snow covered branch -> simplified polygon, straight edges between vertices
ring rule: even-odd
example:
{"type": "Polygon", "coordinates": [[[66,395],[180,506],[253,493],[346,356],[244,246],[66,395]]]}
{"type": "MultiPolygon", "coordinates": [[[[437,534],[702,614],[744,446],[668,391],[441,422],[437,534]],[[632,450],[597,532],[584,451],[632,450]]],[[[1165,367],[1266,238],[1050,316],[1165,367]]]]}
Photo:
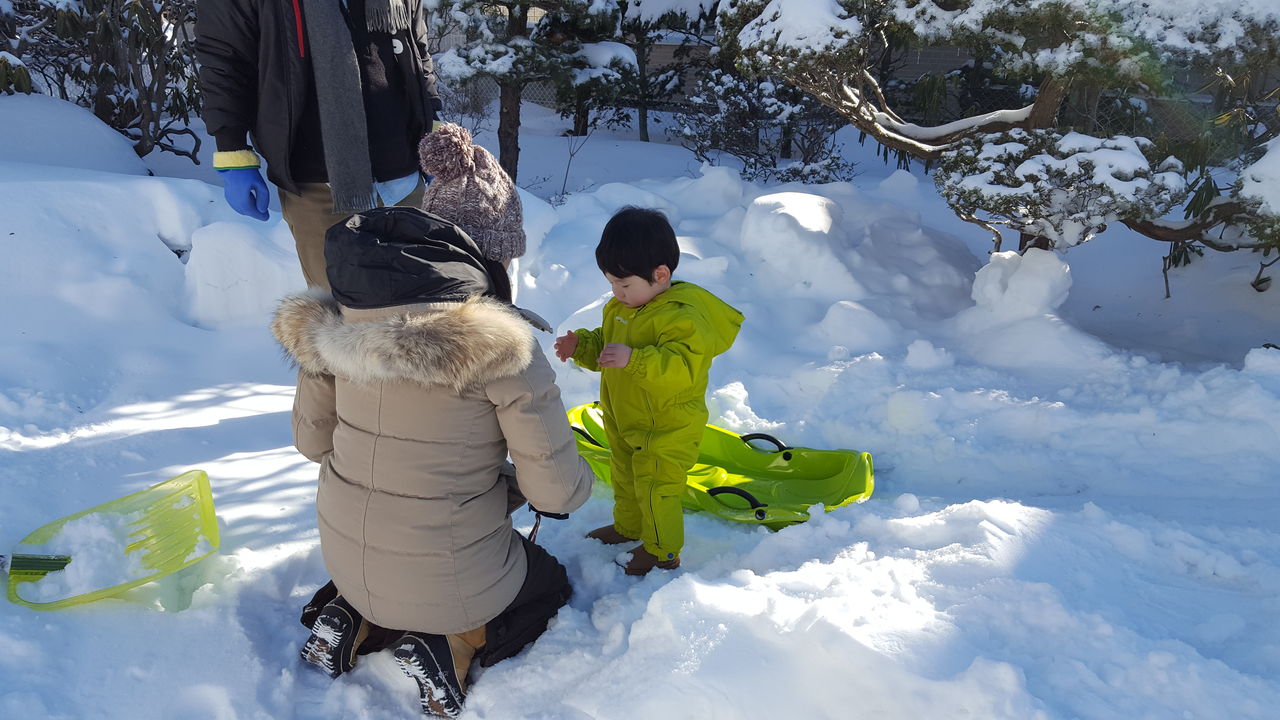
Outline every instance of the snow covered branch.
{"type": "Polygon", "coordinates": [[[790,75],[789,80],[841,114],[853,125],[883,145],[922,160],[933,160],[961,139],[1017,128],[1035,129],[1051,127],[1069,87],[1065,81],[1052,77],[1045,80],[1031,105],[1016,109],[999,110],[964,118],[938,126],[926,126],[905,122],[888,105],[881,87],[872,75],[865,70],[851,79],[830,68],[815,67],[790,75]]]}
{"type": "Polygon", "coordinates": [[[1116,221],[1152,222],[1181,204],[1187,192],[1181,164],[1171,158],[1161,159],[1153,155],[1152,144],[1144,139],[1124,137],[1096,138],[1076,133],[1063,134],[1049,130],[1033,131],[1015,130],[963,140],[942,156],[935,178],[940,190],[958,216],[973,223],[980,215],[990,219],[985,222],[1004,224],[1028,236],[1046,239],[1051,247],[1062,250],[1084,243],[1116,221]]]}

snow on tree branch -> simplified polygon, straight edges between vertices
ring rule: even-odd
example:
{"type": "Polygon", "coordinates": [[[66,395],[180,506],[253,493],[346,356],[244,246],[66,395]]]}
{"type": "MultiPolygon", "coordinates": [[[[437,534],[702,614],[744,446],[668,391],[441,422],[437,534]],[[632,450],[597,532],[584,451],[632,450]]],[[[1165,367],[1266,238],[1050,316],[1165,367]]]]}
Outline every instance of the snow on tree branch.
{"type": "Polygon", "coordinates": [[[1035,106],[1030,104],[1020,109],[1012,110],[1000,110],[964,118],[938,126],[926,127],[911,123],[896,121],[886,113],[880,112],[872,114],[877,123],[900,135],[924,142],[944,140],[949,137],[965,134],[969,131],[989,125],[1001,123],[1011,125],[1018,125],[1027,121],[1035,106]]]}
{"type": "Polygon", "coordinates": [[[634,0],[627,5],[624,13],[625,19],[651,23],[656,23],[670,16],[679,16],[689,19],[695,19],[709,14],[715,10],[720,0],[634,0]]]}
{"type": "MultiPolygon", "coordinates": [[[[1207,55],[1244,52],[1256,41],[1258,31],[1270,31],[1273,35],[1280,27],[1280,3],[1270,0],[1047,0],[892,0],[893,13],[900,21],[912,25],[916,34],[922,38],[945,39],[959,32],[982,33],[992,31],[992,18],[1056,14],[1092,18],[1094,35],[1109,37],[1113,43],[1131,44],[1136,40],[1172,54],[1207,55]]],[[[1014,30],[1006,39],[1014,45],[1024,45],[1035,32],[1014,30]]],[[[1070,47],[1063,45],[1061,51],[1070,53],[1070,47]]]]}
{"type": "Polygon", "coordinates": [[[744,27],[739,36],[739,42],[745,47],[761,48],[770,46],[795,50],[801,52],[828,52],[861,36],[864,30],[863,21],[842,7],[840,0],[770,0],[760,13],[744,27]]]}
{"type": "Polygon", "coordinates": [[[960,217],[991,219],[986,222],[1004,224],[1025,234],[1048,239],[1054,248],[1063,250],[1087,241],[1120,219],[1147,220],[1159,217],[1182,203],[1187,193],[1181,164],[1171,157],[1155,163],[1148,156],[1152,144],[1145,139],[1127,137],[1097,138],[1073,132],[1065,135],[1052,130],[1028,131],[1017,130],[965,139],[944,154],[935,177],[942,194],[960,217]]]}

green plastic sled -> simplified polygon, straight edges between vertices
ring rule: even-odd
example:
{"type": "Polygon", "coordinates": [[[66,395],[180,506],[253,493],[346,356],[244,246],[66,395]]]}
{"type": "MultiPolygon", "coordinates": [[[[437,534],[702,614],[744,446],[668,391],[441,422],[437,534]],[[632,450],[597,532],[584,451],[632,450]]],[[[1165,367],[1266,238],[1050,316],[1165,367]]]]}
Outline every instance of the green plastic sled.
{"type": "Polygon", "coordinates": [[[78,605],[119,594],[187,567],[217,551],[219,544],[219,534],[208,477],[204,471],[193,470],[140,491],[54,521],[39,528],[20,541],[16,553],[10,556],[7,595],[12,602],[39,610],[51,610],[78,605]],[[141,553],[139,560],[146,573],[117,584],[46,602],[32,602],[21,597],[19,590],[21,585],[38,581],[74,562],[74,556],[22,554],[23,547],[43,545],[53,541],[66,523],[91,515],[110,515],[139,516],[128,525],[129,535],[120,548],[122,554],[141,553]]]}
{"type": "MultiPolygon", "coordinates": [[[[871,497],[874,487],[872,459],[870,453],[848,450],[819,450],[786,446],[775,438],[764,434],[740,435],[713,425],[707,425],[701,442],[698,461],[689,471],[681,505],[689,510],[709,512],[732,521],[765,526],[775,530],[808,520],[810,507],[821,503],[827,512],[871,497]],[[774,449],[762,450],[752,445],[756,440],[773,444],[774,449]]],[[[603,425],[603,414],[598,402],[572,408],[568,413],[571,426],[575,432],[578,450],[601,479],[607,482],[610,476],[610,452],[603,425]]]]}

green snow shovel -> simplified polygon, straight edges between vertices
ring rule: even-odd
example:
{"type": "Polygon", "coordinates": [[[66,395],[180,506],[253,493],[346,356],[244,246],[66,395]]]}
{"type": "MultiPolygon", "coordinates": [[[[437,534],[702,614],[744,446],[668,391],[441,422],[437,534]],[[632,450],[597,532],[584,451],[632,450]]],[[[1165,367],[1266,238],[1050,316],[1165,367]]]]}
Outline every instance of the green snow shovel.
{"type": "Polygon", "coordinates": [[[7,596],[14,603],[41,610],[50,610],[79,605],[115,595],[181,570],[218,550],[219,535],[208,477],[204,471],[193,470],[135,493],[43,525],[20,541],[16,554],[0,559],[0,564],[7,560],[8,572],[7,596]],[[106,574],[94,575],[95,568],[106,574]],[[90,566],[76,567],[78,561],[90,566]]]}

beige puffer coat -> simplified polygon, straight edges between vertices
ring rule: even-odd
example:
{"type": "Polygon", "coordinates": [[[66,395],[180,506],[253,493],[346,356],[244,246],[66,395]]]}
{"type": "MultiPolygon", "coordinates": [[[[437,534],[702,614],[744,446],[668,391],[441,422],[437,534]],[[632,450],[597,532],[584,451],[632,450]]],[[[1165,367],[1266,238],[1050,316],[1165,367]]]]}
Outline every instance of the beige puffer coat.
{"type": "Polygon", "coordinates": [[[577,453],[552,370],[525,320],[502,303],[478,297],[464,303],[415,304],[378,310],[355,310],[338,305],[327,293],[312,291],[284,299],[274,318],[272,332],[300,369],[293,415],[295,443],[301,453],[322,465],[316,504],[324,563],[343,596],[371,622],[390,628],[451,635],[482,626],[503,611],[515,597],[527,574],[524,550],[508,516],[508,481],[498,473],[509,453],[517,469],[518,489],[538,510],[569,513],[585,503],[595,477],[577,453]]]}

